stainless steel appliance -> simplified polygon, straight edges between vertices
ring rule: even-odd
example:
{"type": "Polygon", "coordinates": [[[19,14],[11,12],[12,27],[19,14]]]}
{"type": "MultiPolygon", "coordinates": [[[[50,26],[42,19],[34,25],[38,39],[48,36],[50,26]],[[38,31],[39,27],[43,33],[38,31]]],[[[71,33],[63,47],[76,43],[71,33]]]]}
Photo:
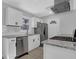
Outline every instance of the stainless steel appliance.
{"type": "Polygon", "coordinates": [[[27,36],[24,37],[17,37],[16,40],[16,58],[20,57],[28,52],[28,48],[27,45],[28,47],[27,43],[28,45],[27,36]]]}
{"type": "Polygon", "coordinates": [[[51,10],[55,13],[60,13],[70,11],[70,2],[69,1],[66,1],[62,2],[58,4],[57,4],[53,7],[51,7],[51,10]]]}
{"type": "Polygon", "coordinates": [[[67,36],[60,36],[62,35],[58,36],[55,36],[50,38],[50,39],[55,40],[60,40],[65,41],[76,42],[76,30],[75,28],[73,35],[73,37],[67,36]]]}
{"type": "MultiPolygon", "coordinates": [[[[48,24],[44,23],[37,22],[37,28],[34,28],[34,33],[36,34],[40,34],[40,42],[44,41],[44,40],[48,39],[48,24]]],[[[41,43],[41,45],[42,45],[42,44],[41,43]]]]}

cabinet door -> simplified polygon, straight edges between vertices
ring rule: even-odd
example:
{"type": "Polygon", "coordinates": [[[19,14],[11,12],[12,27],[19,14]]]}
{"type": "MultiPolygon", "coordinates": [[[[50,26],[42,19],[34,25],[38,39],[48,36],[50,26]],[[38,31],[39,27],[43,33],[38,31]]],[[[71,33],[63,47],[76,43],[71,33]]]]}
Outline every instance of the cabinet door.
{"type": "Polygon", "coordinates": [[[39,47],[40,43],[40,39],[39,35],[32,35],[34,36],[29,36],[28,39],[28,51],[30,51],[38,47],[39,47]]]}
{"type": "Polygon", "coordinates": [[[14,59],[16,56],[16,45],[15,47],[16,42],[16,38],[12,38],[10,39],[9,40],[9,59],[14,59]]]}
{"type": "Polygon", "coordinates": [[[15,25],[16,20],[15,19],[15,15],[16,13],[14,9],[13,8],[9,8],[9,6],[6,11],[7,11],[6,15],[7,14],[6,18],[7,16],[6,25],[15,25]]]}
{"type": "Polygon", "coordinates": [[[74,51],[70,49],[59,47],[51,45],[44,44],[44,51],[43,49],[44,56],[43,54],[44,58],[42,59],[76,59],[76,51],[74,51]]]}
{"type": "Polygon", "coordinates": [[[19,10],[12,8],[8,7],[7,10],[7,14],[6,12],[7,16],[6,25],[13,25],[20,26],[22,23],[22,12],[19,11],[19,10]]]}
{"type": "Polygon", "coordinates": [[[36,48],[40,46],[40,36],[39,35],[35,35],[35,37],[34,48],[36,48]]]}
{"type": "Polygon", "coordinates": [[[35,41],[33,37],[35,36],[29,36],[28,39],[28,51],[32,51],[30,50],[34,49],[34,41],[35,41]]]}
{"type": "Polygon", "coordinates": [[[37,22],[40,22],[40,19],[35,17],[34,17],[30,20],[32,20],[32,27],[36,27],[35,28],[37,27],[37,22]]]}
{"type": "Polygon", "coordinates": [[[8,59],[9,53],[9,39],[7,38],[2,38],[2,55],[4,59],[8,59]]]}
{"type": "Polygon", "coordinates": [[[36,25],[35,18],[32,18],[31,21],[31,25],[33,28],[37,26],[36,25]]]}
{"type": "Polygon", "coordinates": [[[23,22],[23,13],[17,10],[16,9],[16,13],[17,13],[15,17],[16,21],[18,26],[22,26],[23,22]]]}

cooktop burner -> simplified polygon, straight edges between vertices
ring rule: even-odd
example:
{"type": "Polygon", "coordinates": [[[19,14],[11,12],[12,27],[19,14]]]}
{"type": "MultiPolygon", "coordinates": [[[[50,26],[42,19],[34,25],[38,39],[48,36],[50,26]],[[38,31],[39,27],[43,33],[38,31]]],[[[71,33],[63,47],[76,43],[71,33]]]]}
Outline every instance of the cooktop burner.
{"type": "Polygon", "coordinates": [[[61,36],[55,36],[49,39],[57,40],[68,41],[72,42],[76,42],[76,38],[69,37],[61,36]]]}

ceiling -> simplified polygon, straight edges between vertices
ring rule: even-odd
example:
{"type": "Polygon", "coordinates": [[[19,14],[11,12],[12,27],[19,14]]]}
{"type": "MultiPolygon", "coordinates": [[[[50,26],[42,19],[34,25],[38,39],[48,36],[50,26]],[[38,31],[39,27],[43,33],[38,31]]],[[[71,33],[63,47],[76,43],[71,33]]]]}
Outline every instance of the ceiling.
{"type": "Polygon", "coordinates": [[[48,15],[53,12],[49,9],[48,8],[48,7],[53,6],[54,6],[54,0],[4,0],[2,1],[12,5],[16,7],[18,7],[25,11],[29,12],[35,15],[40,17],[48,15]]]}

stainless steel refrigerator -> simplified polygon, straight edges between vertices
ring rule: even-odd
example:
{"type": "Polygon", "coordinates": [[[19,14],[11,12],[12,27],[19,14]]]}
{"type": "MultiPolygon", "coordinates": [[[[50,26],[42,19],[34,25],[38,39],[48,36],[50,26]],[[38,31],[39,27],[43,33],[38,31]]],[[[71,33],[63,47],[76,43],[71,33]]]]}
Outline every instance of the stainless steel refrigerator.
{"type": "Polygon", "coordinates": [[[43,41],[48,39],[48,24],[44,23],[37,22],[37,28],[34,29],[35,34],[40,34],[40,41],[43,41]]]}

